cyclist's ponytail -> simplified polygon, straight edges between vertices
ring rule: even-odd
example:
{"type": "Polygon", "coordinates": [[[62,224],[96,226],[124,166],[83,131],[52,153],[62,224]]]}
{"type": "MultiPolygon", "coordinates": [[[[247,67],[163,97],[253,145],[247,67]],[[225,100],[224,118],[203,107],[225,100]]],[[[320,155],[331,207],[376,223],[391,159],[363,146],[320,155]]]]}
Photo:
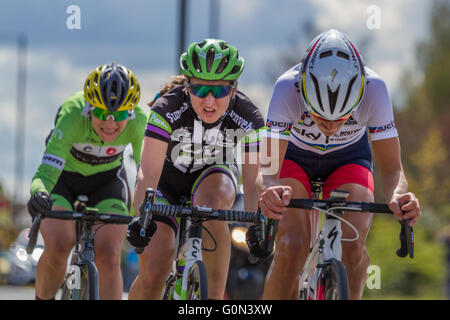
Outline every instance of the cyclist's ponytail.
{"type": "Polygon", "coordinates": [[[151,108],[156,100],[161,96],[165,95],[164,94],[172,89],[177,86],[182,85],[186,83],[187,79],[184,75],[173,75],[172,78],[171,82],[165,84],[163,88],[157,93],[152,101],[147,104],[151,108]]]}

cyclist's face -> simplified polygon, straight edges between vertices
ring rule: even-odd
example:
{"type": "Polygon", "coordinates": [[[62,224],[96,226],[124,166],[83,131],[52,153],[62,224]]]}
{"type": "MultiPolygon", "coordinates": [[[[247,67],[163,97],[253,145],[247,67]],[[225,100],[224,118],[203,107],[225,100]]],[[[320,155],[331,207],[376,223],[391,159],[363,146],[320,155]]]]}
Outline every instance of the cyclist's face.
{"type": "MultiPolygon", "coordinates": [[[[208,94],[203,98],[197,96],[193,93],[191,89],[186,86],[186,89],[189,93],[191,102],[194,110],[201,119],[206,123],[213,123],[220,119],[221,116],[225,113],[228,108],[231,98],[236,94],[237,88],[233,88],[229,94],[221,98],[215,98],[212,92],[208,92],[208,94]]],[[[230,81],[213,81],[191,78],[189,81],[190,84],[195,85],[205,85],[209,86],[222,85],[228,86],[231,84],[230,81]]]]}
{"type": "Polygon", "coordinates": [[[346,121],[346,119],[331,121],[321,118],[318,117],[313,114],[311,114],[312,117],[315,123],[323,134],[327,136],[331,136],[337,133],[342,127],[346,121]]]}
{"type": "Polygon", "coordinates": [[[108,143],[113,142],[116,140],[118,136],[122,133],[126,126],[128,120],[124,120],[116,122],[111,117],[107,120],[102,120],[91,114],[92,125],[94,129],[97,134],[103,141],[108,143]]]}

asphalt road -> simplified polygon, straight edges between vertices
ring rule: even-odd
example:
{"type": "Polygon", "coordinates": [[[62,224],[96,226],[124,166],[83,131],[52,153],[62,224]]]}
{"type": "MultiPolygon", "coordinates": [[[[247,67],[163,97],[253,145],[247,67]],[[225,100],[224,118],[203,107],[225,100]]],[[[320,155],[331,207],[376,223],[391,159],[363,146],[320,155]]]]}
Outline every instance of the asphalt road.
{"type": "MultiPolygon", "coordinates": [[[[0,300],[34,300],[35,296],[34,287],[30,286],[16,286],[0,285],[0,300]]],[[[128,292],[123,294],[123,299],[126,300],[128,296],[128,292]]],[[[57,300],[59,298],[58,294],[57,296],[57,300]]]]}

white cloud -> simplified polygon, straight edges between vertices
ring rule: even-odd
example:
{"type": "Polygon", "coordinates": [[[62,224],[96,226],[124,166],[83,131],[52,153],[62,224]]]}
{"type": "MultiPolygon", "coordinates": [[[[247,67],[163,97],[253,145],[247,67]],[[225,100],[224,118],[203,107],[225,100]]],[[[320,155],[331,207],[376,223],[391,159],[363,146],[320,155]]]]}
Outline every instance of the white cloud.
{"type": "MultiPolygon", "coordinates": [[[[86,77],[94,66],[80,66],[75,64],[65,56],[58,55],[48,49],[33,49],[28,55],[26,107],[26,115],[24,123],[25,135],[25,167],[22,185],[23,194],[20,198],[27,199],[29,184],[33,175],[41,160],[45,146],[44,142],[53,125],[57,109],[64,100],[73,93],[82,89],[86,77]]],[[[0,139],[4,152],[0,154],[0,163],[2,163],[0,174],[0,179],[12,193],[14,164],[14,146],[16,118],[16,80],[16,54],[15,49],[2,47],[0,51],[0,69],[9,76],[0,78],[0,85],[2,96],[0,107],[0,126],[2,135],[0,139]]],[[[133,70],[138,77],[142,90],[140,106],[141,105],[147,113],[149,109],[144,105],[151,100],[164,83],[170,80],[171,71],[162,69],[158,70],[133,70]]]]}
{"type": "Polygon", "coordinates": [[[234,20],[240,21],[252,18],[264,4],[264,1],[258,0],[244,0],[246,1],[238,0],[225,0],[227,1],[222,1],[220,5],[226,17],[227,21],[234,20]]]}

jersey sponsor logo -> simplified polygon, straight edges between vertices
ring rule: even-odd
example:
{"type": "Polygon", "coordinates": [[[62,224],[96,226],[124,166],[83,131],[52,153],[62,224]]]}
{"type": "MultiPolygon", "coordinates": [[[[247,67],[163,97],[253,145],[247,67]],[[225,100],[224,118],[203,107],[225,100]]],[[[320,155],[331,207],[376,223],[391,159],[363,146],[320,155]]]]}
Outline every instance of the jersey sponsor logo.
{"type": "Polygon", "coordinates": [[[181,128],[174,130],[171,136],[171,141],[178,143],[170,150],[170,160],[176,168],[183,172],[194,172],[204,167],[205,165],[229,163],[233,162],[235,157],[234,152],[234,148],[246,135],[245,131],[240,128],[236,129],[221,129],[221,123],[212,128],[205,129],[200,121],[195,120],[192,132],[187,128],[181,128]]]}
{"type": "Polygon", "coordinates": [[[173,123],[177,120],[180,119],[182,113],[188,109],[188,105],[187,103],[183,103],[182,107],[179,109],[173,112],[167,112],[166,115],[170,122],[173,123]]]}
{"type": "Polygon", "coordinates": [[[229,117],[245,131],[250,131],[253,127],[253,123],[246,120],[241,116],[236,113],[232,110],[230,110],[230,111],[228,114],[229,117]]]}
{"type": "Polygon", "coordinates": [[[110,156],[114,155],[117,151],[117,149],[113,147],[109,147],[106,151],[106,154],[110,156]]]}
{"type": "Polygon", "coordinates": [[[91,144],[81,143],[77,143],[72,145],[72,148],[80,152],[99,157],[108,157],[114,155],[118,153],[122,153],[125,149],[127,145],[109,146],[100,146],[91,144]]]}
{"type": "Polygon", "coordinates": [[[389,124],[377,127],[370,127],[368,128],[370,133],[377,133],[389,130],[395,128],[395,122],[392,120],[389,124]]]}
{"type": "Polygon", "coordinates": [[[300,134],[301,135],[306,137],[310,139],[315,141],[316,140],[320,138],[322,134],[320,133],[322,132],[315,132],[317,133],[311,132],[307,132],[306,129],[302,129],[295,127],[294,126],[294,131],[300,134]]]}
{"type": "Polygon", "coordinates": [[[89,144],[84,144],[80,143],[78,144],[74,144],[71,149],[70,152],[73,157],[79,161],[93,165],[104,164],[110,163],[121,157],[127,145],[112,146],[108,146],[102,147],[89,144]]]}
{"type": "Polygon", "coordinates": [[[301,117],[298,121],[298,124],[301,125],[309,127],[315,124],[309,112],[306,111],[305,113],[304,111],[301,117]]]}
{"type": "Polygon", "coordinates": [[[290,132],[292,128],[292,123],[287,122],[275,121],[268,119],[266,123],[267,130],[271,132],[278,133],[282,135],[290,135],[290,132]]]}
{"type": "Polygon", "coordinates": [[[77,160],[91,165],[95,165],[111,163],[122,156],[122,152],[119,153],[115,155],[108,157],[98,157],[94,155],[88,154],[75,149],[76,148],[71,148],[70,152],[73,157],[77,160]]]}
{"type": "Polygon", "coordinates": [[[160,115],[153,111],[150,111],[149,124],[151,124],[160,128],[168,132],[169,134],[172,133],[172,130],[170,126],[166,121],[165,119],[160,116],[160,115]]]}
{"type": "Polygon", "coordinates": [[[344,124],[345,126],[352,125],[357,125],[358,123],[354,118],[353,116],[350,116],[344,124]]]}
{"type": "Polygon", "coordinates": [[[65,159],[59,157],[51,154],[45,153],[42,160],[42,164],[45,164],[50,165],[62,171],[64,167],[65,163],[65,159]]]}

